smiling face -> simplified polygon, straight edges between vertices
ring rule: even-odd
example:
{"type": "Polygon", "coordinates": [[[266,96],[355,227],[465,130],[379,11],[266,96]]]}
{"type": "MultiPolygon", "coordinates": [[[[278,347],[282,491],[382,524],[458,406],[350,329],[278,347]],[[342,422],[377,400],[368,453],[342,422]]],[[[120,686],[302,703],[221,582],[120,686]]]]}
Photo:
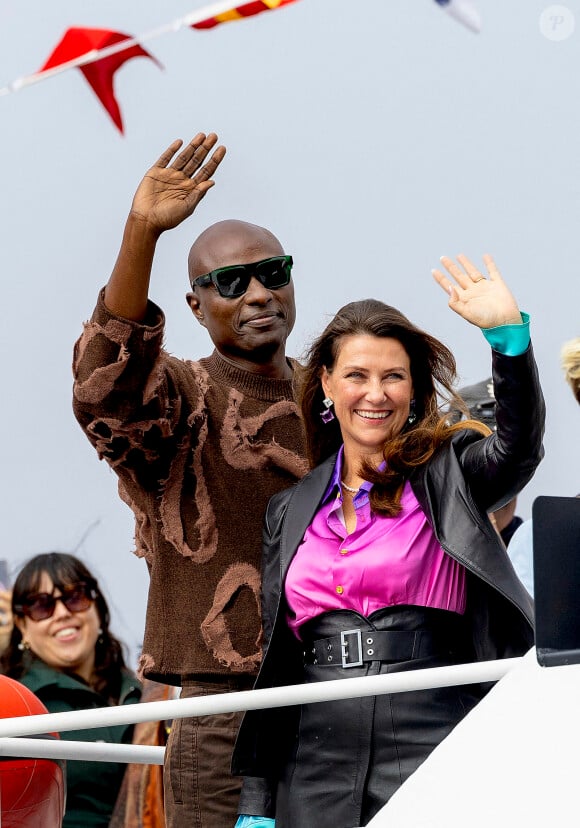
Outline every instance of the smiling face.
{"type": "MultiPolygon", "coordinates": [[[[197,287],[186,296],[191,309],[198,320],[207,330],[218,351],[225,357],[243,365],[248,370],[285,375],[289,372],[285,359],[285,343],[295,323],[294,287],[292,281],[285,287],[269,290],[253,277],[246,292],[242,296],[234,298],[221,297],[213,284],[197,287]]],[[[224,221],[207,229],[193,245],[189,258],[190,280],[218,268],[238,264],[249,264],[285,253],[279,242],[269,231],[255,225],[237,221],[224,221]]]]}
{"type": "MultiPolygon", "coordinates": [[[[87,681],[91,679],[95,661],[95,649],[101,625],[96,603],[92,602],[88,609],[80,612],[70,613],[61,601],[57,601],[52,617],[39,621],[34,621],[26,616],[15,618],[15,622],[24,640],[29,646],[32,652],[49,666],[59,670],[72,670],[87,681]]],[[[54,585],[49,575],[43,571],[36,591],[51,593],[58,597],[61,593],[60,589],[54,585]]]]}
{"type": "Polygon", "coordinates": [[[368,335],[351,335],[339,341],[337,357],[331,370],[324,368],[321,377],[324,393],[334,401],[334,411],[339,423],[344,443],[345,462],[351,470],[358,468],[363,457],[377,465],[382,461],[382,450],[386,441],[400,433],[406,424],[409,415],[413,389],[409,356],[400,342],[393,338],[368,335]]]}

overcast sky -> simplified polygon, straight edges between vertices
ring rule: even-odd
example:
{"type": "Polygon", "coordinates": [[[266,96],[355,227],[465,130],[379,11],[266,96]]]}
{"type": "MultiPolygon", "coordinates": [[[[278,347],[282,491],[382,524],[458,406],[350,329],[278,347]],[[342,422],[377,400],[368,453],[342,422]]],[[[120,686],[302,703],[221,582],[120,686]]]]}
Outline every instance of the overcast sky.
{"type": "MultiPolygon", "coordinates": [[[[532,314],[532,334],[548,408],[545,461],[520,497],[518,513],[527,518],[538,494],[573,495],[580,491],[580,411],[559,370],[559,346],[579,334],[580,212],[580,0],[565,4],[577,27],[568,38],[555,41],[539,18],[551,4],[534,0],[476,0],[483,19],[483,32],[474,35],[440,10],[432,0],[303,0],[284,9],[204,32],[185,29],[143,43],[165,67],[141,58],[130,61],[116,75],[116,91],[126,127],[122,137],[77,69],[0,98],[2,160],[1,237],[3,393],[2,424],[2,551],[14,573],[32,554],[56,549],[78,553],[99,576],[112,608],[114,630],[128,645],[134,663],[143,627],[148,578],[144,562],[132,556],[133,526],[131,511],[118,500],[115,476],[98,460],[71,412],[71,355],[74,342],[113,266],[132,195],[144,172],[175,137],[187,139],[199,130],[216,131],[229,150],[213,189],[185,225],[161,238],[154,270],[152,297],[167,311],[167,348],[176,355],[196,359],[210,351],[206,332],[195,323],[185,303],[187,253],[192,239],[211,222],[234,216],[270,227],[294,257],[298,320],[288,351],[299,357],[307,343],[345,301],[373,296],[395,305],[454,349],[463,385],[489,376],[491,355],[481,334],[450,311],[430,272],[442,254],[465,253],[478,262],[490,251],[523,308],[532,314]]],[[[67,28],[77,26],[114,29],[131,35],[147,32],[205,4],[184,0],[155,3],[138,0],[0,0],[0,87],[40,68],[67,28]]]]}

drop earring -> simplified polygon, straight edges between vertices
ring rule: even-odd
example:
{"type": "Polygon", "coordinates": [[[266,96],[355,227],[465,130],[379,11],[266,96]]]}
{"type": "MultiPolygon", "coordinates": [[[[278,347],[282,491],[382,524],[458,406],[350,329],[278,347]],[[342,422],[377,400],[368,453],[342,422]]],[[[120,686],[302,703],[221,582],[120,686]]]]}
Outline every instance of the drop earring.
{"type": "Polygon", "coordinates": [[[415,411],[415,399],[413,398],[410,402],[410,409],[407,421],[408,425],[413,425],[417,419],[417,415],[415,411]]]}
{"type": "Polygon", "coordinates": [[[23,639],[18,643],[17,647],[19,651],[23,652],[29,650],[30,650],[30,646],[28,642],[23,639]]]}
{"type": "Polygon", "coordinates": [[[330,422],[335,419],[334,413],[331,409],[333,405],[333,400],[326,396],[322,401],[325,408],[320,414],[322,421],[326,424],[330,422]]]}

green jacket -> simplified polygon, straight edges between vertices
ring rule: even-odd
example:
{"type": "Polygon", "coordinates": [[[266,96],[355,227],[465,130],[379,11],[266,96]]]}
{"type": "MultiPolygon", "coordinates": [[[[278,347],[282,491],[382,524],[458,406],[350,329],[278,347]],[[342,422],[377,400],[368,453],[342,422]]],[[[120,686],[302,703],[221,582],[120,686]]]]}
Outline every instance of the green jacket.
{"type": "MultiPolygon", "coordinates": [[[[66,804],[63,828],[107,828],[127,764],[69,760],[66,764],[66,804]]],[[[57,712],[108,707],[106,700],[80,680],[50,667],[38,659],[34,659],[30,668],[20,680],[27,687],[44,703],[50,713],[57,712]]],[[[62,739],[116,743],[131,743],[133,725],[118,725],[78,731],[68,731],[61,734],[62,739]]],[[[128,671],[123,673],[120,705],[137,703],[141,695],[141,687],[137,679],[128,671]]]]}

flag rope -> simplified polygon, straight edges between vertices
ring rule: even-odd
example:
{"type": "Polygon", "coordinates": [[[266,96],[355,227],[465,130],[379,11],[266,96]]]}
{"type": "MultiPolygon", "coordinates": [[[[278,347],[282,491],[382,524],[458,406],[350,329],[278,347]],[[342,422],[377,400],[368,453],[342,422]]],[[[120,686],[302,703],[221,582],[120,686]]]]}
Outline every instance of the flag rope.
{"type": "Polygon", "coordinates": [[[232,10],[232,0],[222,0],[222,2],[213,3],[191,12],[171,22],[160,26],[152,30],[99,49],[92,49],[74,59],[65,62],[49,69],[18,78],[12,82],[0,88],[0,96],[16,92],[23,88],[67,71],[72,68],[77,68],[121,52],[167,33],[178,30],[184,27],[191,27],[208,19],[232,10]]]}

